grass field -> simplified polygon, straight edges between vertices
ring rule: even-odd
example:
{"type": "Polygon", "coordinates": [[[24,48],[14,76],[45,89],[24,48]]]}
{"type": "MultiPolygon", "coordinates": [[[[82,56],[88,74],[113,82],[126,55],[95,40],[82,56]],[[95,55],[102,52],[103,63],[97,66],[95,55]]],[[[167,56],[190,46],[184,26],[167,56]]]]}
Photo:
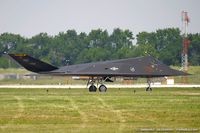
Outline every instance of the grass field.
{"type": "Polygon", "coordinates": [[[129,132],[131,133],[142,130],[145,128],[156,130],[172,129],[173,131],[181,129],[186,129],[200,131],[200,88],[157,88],[152,91],[154,92],[146,92],[141,88],[139,89],[108,89],[108,93],[90,93],[85,89],[48,89],[48,94],[46,89],[0,89],[0,132],[3,133],[11,132],[20,133],[44,133],[52,133],[56,132],[60,133],[65,132],[69,133],[72,132],[78,133],[79,132],[87,133],[89,132],[94,133],[103,132],[107,133],[124,132],[129,132]]]}

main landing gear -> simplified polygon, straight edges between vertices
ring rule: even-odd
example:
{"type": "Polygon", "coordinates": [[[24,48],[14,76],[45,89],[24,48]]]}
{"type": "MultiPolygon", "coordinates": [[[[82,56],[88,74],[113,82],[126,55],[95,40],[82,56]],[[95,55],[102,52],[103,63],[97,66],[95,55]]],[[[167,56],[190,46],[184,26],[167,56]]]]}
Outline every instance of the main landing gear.
{"type": "Polygon", "coordinates": [[[89,88],[89,92],[96,92],[97,88],[95,85],[90,85],[89,88]]]}
{"type": "Polygon", "coordinates": [[[97,90],[97,88],[98,86],[99,92],[106,92],[107,91],[107,87],[103,84],[103,80],[98,78],[97,79],[97,87],[96,88],[95,83],[96,79],[95,81],[94,77],[93,77],[89,78],[87,85],[87,88],[89,85],[89,92],[96,92],[97,90]]]}
{"type": "Polygon", "coordinates": [[[107,87],[105,85],[101,84],[99,87],[99,91],[102,92],[106,92],[107,91],[107,87]]]}
{"type": "Polygon", "coordinates": [[[146,89],[146,91],[152,91],[151,85],[151,81],[150,78],[147,78],[147,82],[148,86],[146,89]]]}

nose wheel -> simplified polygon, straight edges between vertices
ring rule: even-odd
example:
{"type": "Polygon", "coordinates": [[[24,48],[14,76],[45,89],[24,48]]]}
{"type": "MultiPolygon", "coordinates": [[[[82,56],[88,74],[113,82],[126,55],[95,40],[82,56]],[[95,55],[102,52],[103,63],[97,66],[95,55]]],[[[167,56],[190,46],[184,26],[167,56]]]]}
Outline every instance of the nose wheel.
{"type": "Polygon", "coordinates": [[[151,81],[149,77],[147,80],[148,88],[147,86],[146,91],[152,91],[151,85],[151,81]]]}

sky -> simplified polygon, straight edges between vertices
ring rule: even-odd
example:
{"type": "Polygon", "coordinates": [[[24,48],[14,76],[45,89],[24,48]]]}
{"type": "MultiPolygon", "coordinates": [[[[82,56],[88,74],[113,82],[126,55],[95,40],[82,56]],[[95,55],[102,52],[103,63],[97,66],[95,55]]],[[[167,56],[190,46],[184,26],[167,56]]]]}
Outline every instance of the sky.
{"type": "Polygon", "coordinates": [[[181,11],[187,11],[191,22],[189,23],[188,32],[191,33],[200,33],[200,0],[0,0],[0,34],[7,32],[21,35],[29,38],[42,32],[46,32],[50,35],[56,35],[60,32],[64,32],[68,30],[73,29],[77,31],[78,33],[83,32],[89,33],[93,29],[99,29],[106,30],[111,34],[114,28],[128,29],[133,32],[134,36],[140,32],[145,31],[149,32],[153,32],[159,29],[170,28],[174,27],[177,28],[181,28],[182,24],[181,19],[181,11]]]}

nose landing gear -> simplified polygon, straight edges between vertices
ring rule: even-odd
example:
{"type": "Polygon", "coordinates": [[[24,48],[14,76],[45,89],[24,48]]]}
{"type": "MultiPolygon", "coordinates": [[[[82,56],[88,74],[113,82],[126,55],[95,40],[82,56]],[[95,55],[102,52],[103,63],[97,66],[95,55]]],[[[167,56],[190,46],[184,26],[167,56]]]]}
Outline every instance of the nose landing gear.
{"type": "Polygon", "coordinates": [[[147,86],[146,91],[152,91],[151,85],[151,81],[149,77],[147,80],[148,88],[147,86]]]}

